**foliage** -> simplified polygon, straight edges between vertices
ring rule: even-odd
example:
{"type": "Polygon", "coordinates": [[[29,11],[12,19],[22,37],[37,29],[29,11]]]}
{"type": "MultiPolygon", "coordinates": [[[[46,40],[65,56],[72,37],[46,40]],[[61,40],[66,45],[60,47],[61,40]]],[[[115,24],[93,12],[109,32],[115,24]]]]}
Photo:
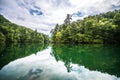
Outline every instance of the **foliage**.
{"type": "Polygon", "coordinates": [[[4,43],[6,39],[5,38],[4,34],[0,32],[0,42],[3,43],[4,43]]]}
{"type": "MultiPolygon", "coordinates": [[[[70,24],[65,23],[61,25],[58,25],[58,24],[54,27],[56,28],[52,30],[52,41],[56,43],[90,43],[88,44],[93,43],[108,44],[108,43],[113,44],[120,44],[120,37],[119,39],[120,31],[120,10],[116,10],[111,12],[110,11],[106,13],[102,13],[98,15],[90,16],[87,17],[82,20],[78,20],[71,23],[70,22],[70,17],[69,20],[68,19],[69,23],[70,24]],[[59,34],[61,36],[58,36],[58,32],[59,34]]],[[[69,18],[68,14],[65,20],[69,18]]]]}
{"type": "Polygon", "coordinates": [[[28,42],[26,43],[32,42],[36,42],[43,43],[48,42],[48,36],[41,33],[38,33],[37,30],[34,31],[28,28],[23,27],[25,26],[15,25],[17,24],[12,23],[6,19],[1,15],[0,16],[0,42],[9,43],[24,43],[28,42]]]}

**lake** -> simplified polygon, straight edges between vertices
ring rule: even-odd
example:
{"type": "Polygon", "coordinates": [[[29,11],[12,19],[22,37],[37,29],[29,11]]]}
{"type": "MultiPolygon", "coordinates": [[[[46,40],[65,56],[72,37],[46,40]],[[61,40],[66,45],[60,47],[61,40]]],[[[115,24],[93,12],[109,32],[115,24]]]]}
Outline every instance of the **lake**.
{"type": "Polygon", "coordinates": [[[5,45],[5,44],[0,47],[0,80],[120,80],[120,46],[110,45],[103,45],[97,44],[93,45],[93,44],[88,45],[88,44],[83,45],[81,44],[77,45],[71,44],[72,45],[64,44],[57,44],[59,45],[51,44],[15,44],[5,45]]]}

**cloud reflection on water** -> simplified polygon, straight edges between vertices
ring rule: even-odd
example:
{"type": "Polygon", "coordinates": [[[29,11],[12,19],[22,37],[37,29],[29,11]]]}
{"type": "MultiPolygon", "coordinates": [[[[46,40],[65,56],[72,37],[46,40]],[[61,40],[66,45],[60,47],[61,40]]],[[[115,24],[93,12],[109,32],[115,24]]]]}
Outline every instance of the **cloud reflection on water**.
{"type": "Polygon", "coordinates": [[[49,48],[37,53],[38,54],[33,54],[29,56],[19,59],[16,60],[11,62],[7,65],[3,67],[0,71],[0,80],[9,80],[7,79],[12,80],[120,80],[120,78],[118,78],[114,75],[111,75],[107,73],[102,73],[98,71],[91,71],[83,66],[79,66],[76,64],[72,64],[71,62],[71,72],[68,72],[65,66],[64,67],[64,62],[60,61],[57,62],[53,56],[51,56],[51,47],[49,47],[49,48]]]}

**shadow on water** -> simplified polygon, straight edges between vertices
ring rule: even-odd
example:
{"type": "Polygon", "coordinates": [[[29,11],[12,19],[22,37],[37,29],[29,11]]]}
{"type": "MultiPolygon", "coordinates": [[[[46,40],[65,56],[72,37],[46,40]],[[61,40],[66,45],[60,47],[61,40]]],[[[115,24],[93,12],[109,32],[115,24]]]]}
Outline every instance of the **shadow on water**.
{"type": "Polygon", "coordinates": [[[100,71],[106,73],[106,72],[112,75],[115,75],[120,77],[120,67],[119,69],[120,65],[120,47],[115,46],[111,45],[105,45],[107,46],[101,45],[65,45],[61,44],[63,45],[52,45],[52,51],[51,55],[53,55],[55,57],[56,61],[60,61],[59,60],[63,61],[65,66],[66,66],[68,72],[70,72],[72,69],[71,63],[75,64],[82,65],[91,70],[95,70],[100,71]]]}
{"type": "Polygon", "coordinates": [[[9,63],[9,62],[14,60],[20,58],[27,56],[34,53],[35,54],[39,51],[40,51],[47,48],[48,46],[48,44],[41,44],[35,43],[27,44],[29,43],[25,44],[19,44],[21,43],[17,44],[7,44],[9,45],[2,44],[0,47],[0,62],[1,60],[0,65],[0,69],[5,65],[9,63]]]}

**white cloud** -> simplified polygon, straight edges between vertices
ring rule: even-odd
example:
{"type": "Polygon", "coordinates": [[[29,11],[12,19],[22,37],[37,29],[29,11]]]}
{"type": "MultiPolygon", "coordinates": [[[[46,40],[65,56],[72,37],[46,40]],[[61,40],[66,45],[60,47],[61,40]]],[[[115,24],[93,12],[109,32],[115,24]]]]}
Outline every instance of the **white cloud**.
{"type": "Polygon", "coordinates": [[[82,13],[82,15],[78,17],[79,16],[73,16],[73,20],[80,19],[81,19],[86,16],[91,15],[97,14],[100,13],[105,12],[116,9],[120,9],[120,0],[10,0],[12,1],[5,0],[1,0],[0,3],[0,14],[4,15],[7,18],[11,21],[17,24],[23,25],[28,27],[32,29],[36,29],[41,32],[48,34],[49,34],[49,31],[53,28],[55,24],[59,23],[59,24],[63,23],[63,22],[65,18],[67,13],[71,14],[79,12],[78,11],[82,13]]]}
{"type": "Polygon", "coordinates": [[[120,77],[114,76],[116,75],[111,75],[107,73],[103,73],[99,71],[95,70],[94,72],[94,70],[90,70],[86,68],[83,66],[79,66],[76,64],[71,64],[73,63],[69,64],[73,67],[71,67],[71,72],[68,73],[66,68],[65,66],[65,62],[61,61],[56,61],[54,57],[52,56],[51,55],[51,49],[52,51],[51,47],[48,47],[48,48],[40,52],[37,52],[37,54],[33,54],[29,56],[12,61],[8,64],[3,67],[0,71],[1,77],[0,75],[1,79],[5,80],[9,78],[9,80],[16,80],[16,76],[17,78],[17,80],[27,80],[31,79],[36,80],[34,79],[39,80],[62,80],[60,79],[65,80],[120,80],[120,77]],[[31,65],[32,64],[34,65],[31,65]]]}

